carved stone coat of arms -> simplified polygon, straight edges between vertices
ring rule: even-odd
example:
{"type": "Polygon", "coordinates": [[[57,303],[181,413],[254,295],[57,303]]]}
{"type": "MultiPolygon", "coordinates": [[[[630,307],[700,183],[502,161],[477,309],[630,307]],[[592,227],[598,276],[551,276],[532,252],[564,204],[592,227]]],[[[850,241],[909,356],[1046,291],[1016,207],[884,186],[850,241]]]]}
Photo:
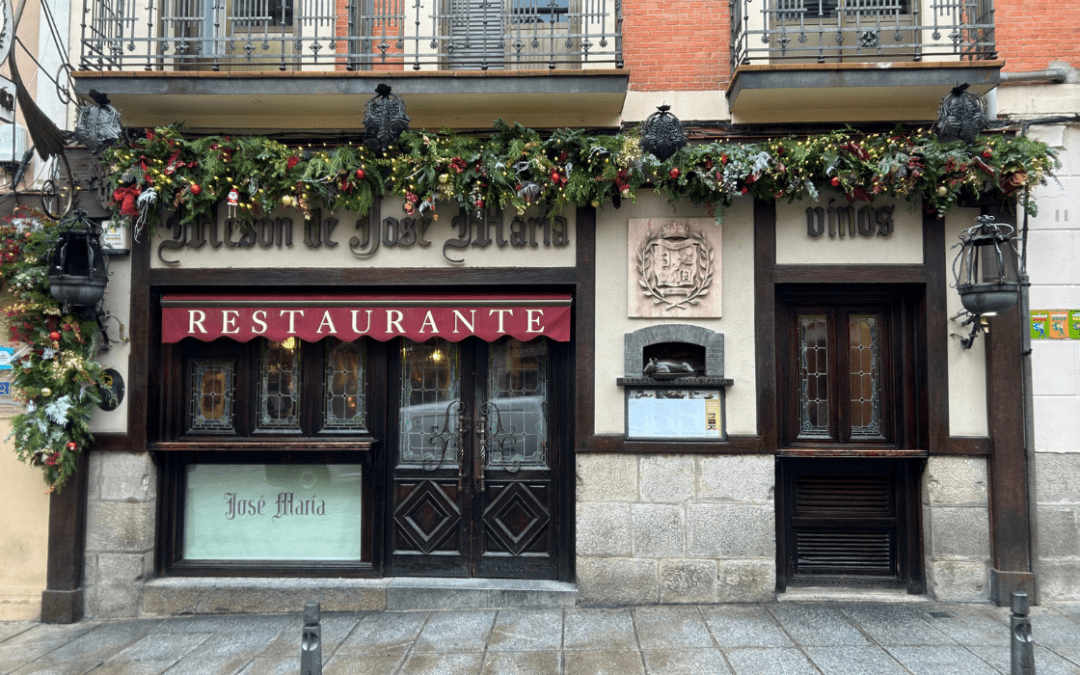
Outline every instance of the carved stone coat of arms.
{"type": "Polygon", "coordinates": [[[721,229],[712,219],[669,218],[665,219],[634,219],[629,221],[629,297],[628,316],[633,317],[719,317],[721,312],[720,258],[721,246],[721,229]]]}

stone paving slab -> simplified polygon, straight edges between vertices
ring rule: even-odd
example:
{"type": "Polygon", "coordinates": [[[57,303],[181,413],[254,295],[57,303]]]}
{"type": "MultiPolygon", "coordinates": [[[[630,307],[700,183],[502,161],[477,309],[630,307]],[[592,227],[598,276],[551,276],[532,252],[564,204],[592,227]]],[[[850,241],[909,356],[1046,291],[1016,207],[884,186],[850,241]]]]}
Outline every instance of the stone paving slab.
{"type": "MultiPolygon", "coordinates": [[[[1080,665],[1069,660],[1043,647],[1036,647],[1035,654],[1036,674],[1041,675],[1080,675],[1080,665]]],[[[1009,647],[982,647],[977,649],[979,657],[1004,675],[1009,675],[1011,671],[1011,653],[1009,647]]]]}
{"type": "Polygon", "coordinates": [[[808,646],[862,646],[870,644],[865,635],[845,617],[838,607],[822,604],[786,604],[769,607],[769,611],[794,642],[808,646]]]}
{"type": "Polygon", "coordinates": [[[898,647],[888,650],[914,675],[998,675],[997,671],[977,657],[972,651],[960,646],[927,646],[925,647],[898,647]]]}
{"type": "Polygon", "coordinates": [[[699,609],[695,606],[683,607],[660,607],[634,607],[632,614],[639,644],[642,649],[664,649],[681,648],[698,649],[715,647],[699,609]]]}
{"type": "Polygon", "coordinates": [[[635,635],[632,615],[630,609],[616,610],[586,610],[567,610],[564,621],[564,635],[563,644],[565,650],[597,650],[638,649],[638,644],[635,635]]]}
{"type": "Polygon", "coordinates": [[[514,652],[488,652],[480,675],[560,675],[562,671],[562,654],[557,651],[518,651],[514,652]]]}
{"type": "Polygon", "coordinates": [[[487,646],[488,650],[498,652],[521,652],[558,650],[562,648],[563,610],[500,610],[487,646]]]}
{"type": "Polygon", "coordinates": [[[809,658],[821,671],[824,675],[906,675],[907,671],[885,650],[875,647],[808,647],[805,651],[809,658]]]}
{"type": "Polygon", "coordinates": [[[564,653],[565,675],[644,675],[644,666],[640,652],[633,650],[588,650],[568,651],[564,653]]]}
{"type": "MultiPolygon", "coordinates": [[[[599,609],[477,609],[450,611],[368,611],[322,615],[324,675],[1009,675],[1008,610],[984,605],[956,605],[936,603],[790,602],[746,605],[689,605],[599,609]]],[[[22,622],[0,623],[0,675],[294,675],[299,670],[300,611],[289,615],[204,616],[122,621],[88,621],[66,627],[22,622]]],[[[1035,608],[1032,617],[1039,675],[1080,675],[1080,613],[1051,605],[1035,608]]]]}
{"type": "Polygon", "coordinates": [[[658,649],[656,650],[642,650],[643,654],[647,675],[730,675],[732,671],[728,668],[722,652],[718,649],[658,649]]]}
{"type": "Polygon", "coordinates": [[[767,648],[763,649],[749,648],[727,650],[726,655],[736,675],[761,675],[766,673],[781,675],[819,675],[819,672],[800,650],[793,648],[767,648]]]}
{"type": "Polygon", "coordinates": [[[760,605],[721,605],[719,606],[702,606],[701,610],[714,639],[721,648],[754,647],[793,647],[792,641],[768,611],[760,605]]]}

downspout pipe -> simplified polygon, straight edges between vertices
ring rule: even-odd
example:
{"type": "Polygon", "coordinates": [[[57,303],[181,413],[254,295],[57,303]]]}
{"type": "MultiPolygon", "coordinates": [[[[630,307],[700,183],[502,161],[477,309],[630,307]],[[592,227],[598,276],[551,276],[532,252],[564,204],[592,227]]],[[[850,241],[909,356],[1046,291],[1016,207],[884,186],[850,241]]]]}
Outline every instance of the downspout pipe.
{"type": "Polygon", "coordinates": [[[1001,72],[999,75],[999,83],[1048,81],[1056,83],[1065,83],[1068,77],[1068,72],[1063,68],[1050,68],[1037,71],[1013,72],[1001,72]]]}

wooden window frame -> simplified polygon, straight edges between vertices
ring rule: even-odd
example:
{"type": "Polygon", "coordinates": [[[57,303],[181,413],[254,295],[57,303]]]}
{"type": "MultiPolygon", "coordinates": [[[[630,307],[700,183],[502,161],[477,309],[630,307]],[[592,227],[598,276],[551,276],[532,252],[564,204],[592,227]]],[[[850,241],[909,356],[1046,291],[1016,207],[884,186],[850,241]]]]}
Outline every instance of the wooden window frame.
{"type": "Polygon", "coordinates": [[[925,383],[925,365],[919,366],[917,334],[919,290],[902,285],[876,285],[850,289],[845,287],[809,285],[796,287],[777,286],[777,389],[779,396],[778,454],[796,456],[925,454],[923,420],[918,407],[920,381],[925,383]],[[880,313],[882,317],[880,363],[881,393],[880,414],[881,438],[852,437],[850,418],[850,382],[848,364],[847,318],[852,314],[880,313]],[[829,438],[800,437],[799,359],[796,321],[798,314],[822,313],[828,317],[829,363],[829,438]]]}
{"type": "Polygon", "coordinates": [[[149,446],[159,458],[161,499],[158,520],[159,542],[155,564],[160,573],[171,576],[328,577],[376,577],[381,566],[383,501],[378,475],[378,439],[385,437],[386,390],[372,383],[385,380],[386,345],[369,339],[366,344],[365,376],[366,430],[323,429],[325,398],[325,341],[305,342],[300,351],[300,430],[258,429],[258,377],[261,354],[261,340],[244,343],[223,339],[208,343],[189,338],[178,343],[162,345],[160,404],[156,437],[149,446]],[[361,485],[361,556],[359,561],[260,560],[184,560],[183,543],[187,465],[208,463],[225,464],[359,464],[365,467],[361,485]],[[193,360],[230,360],[236,362],[236,398],[234,404],[234,433],[191,431],[191,364],[193,360]]]}

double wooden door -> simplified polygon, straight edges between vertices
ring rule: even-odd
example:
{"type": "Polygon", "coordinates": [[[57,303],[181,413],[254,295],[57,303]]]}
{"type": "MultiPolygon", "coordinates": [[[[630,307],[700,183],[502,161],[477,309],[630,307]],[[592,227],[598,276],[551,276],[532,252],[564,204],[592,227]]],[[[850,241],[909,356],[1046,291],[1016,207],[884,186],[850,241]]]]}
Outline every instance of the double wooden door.
{"type": "Polygon", "coordinates": [[[540,338],[527,342],[505,338],[489,344],[472,338],[458,343],[435,339],[421,344],[404,339],[391,360],[390,427],[387,547],[388,574],[401,575],[559,579],[560,556],[565,550],[562,503],[565,498],[564,446],[566,441],[567,371],[562,345],[540,338]]]}

